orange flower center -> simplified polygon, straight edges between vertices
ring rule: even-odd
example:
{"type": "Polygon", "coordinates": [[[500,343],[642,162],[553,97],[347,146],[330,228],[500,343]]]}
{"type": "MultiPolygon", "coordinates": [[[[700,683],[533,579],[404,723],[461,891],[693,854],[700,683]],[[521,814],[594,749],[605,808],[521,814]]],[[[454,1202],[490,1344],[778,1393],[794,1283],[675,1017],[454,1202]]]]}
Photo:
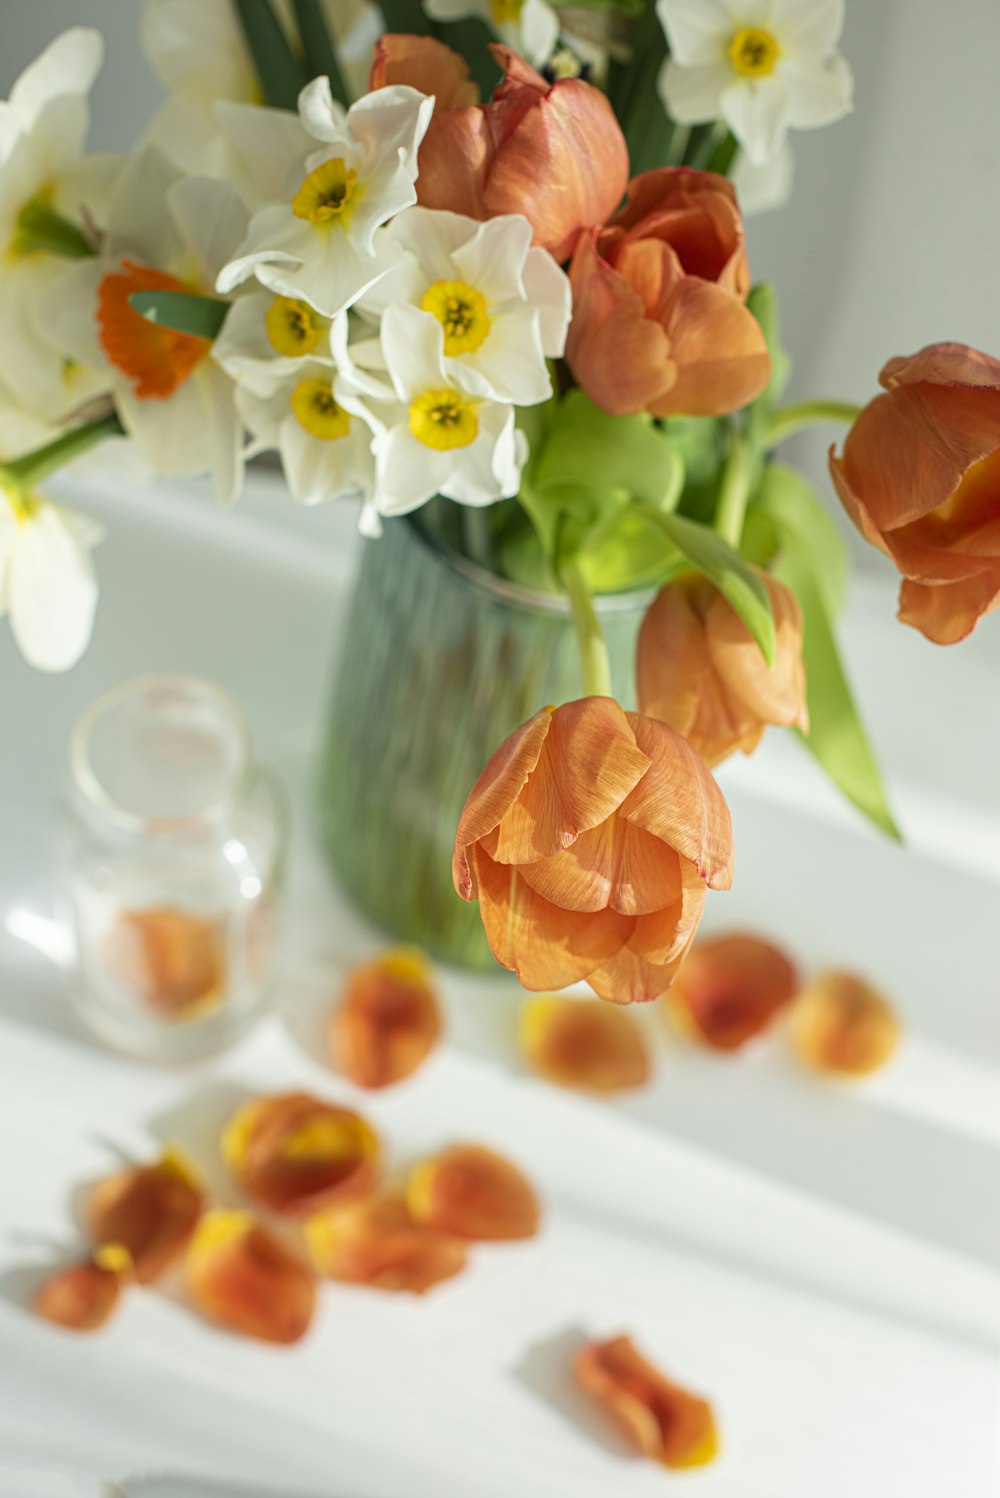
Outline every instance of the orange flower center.
{"type": "Polygon", "coordinates": [[[188,292],[193,289],[171,274],[123,259],[121,271],[107,274],[98,287],[97,321],[99,341],[110,362],[132,382],[135,395],[141,400],[170,398],[209,351],[210,340],[162,326],[150,321],[131,307],[127,298],[138,291],[188,292]]]}

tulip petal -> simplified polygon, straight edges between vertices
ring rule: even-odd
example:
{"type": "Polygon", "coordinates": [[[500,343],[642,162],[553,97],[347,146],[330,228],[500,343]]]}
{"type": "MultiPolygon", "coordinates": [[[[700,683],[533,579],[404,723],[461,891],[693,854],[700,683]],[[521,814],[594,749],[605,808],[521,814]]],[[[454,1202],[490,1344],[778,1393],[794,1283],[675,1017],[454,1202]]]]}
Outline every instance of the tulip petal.
{"type": "Polygon", "coordinates": [[[683,1020],[683,1028],[713,1049],[733,1052],[768,1028],[779,1012],[791,1002],[797,987],[797,973],[791,960],[776,946],[750,934],[733,934],[700,942],[682,964],[671,992],[671,1012],[683,1020]]]}
{"type": "Polygon", "coordinates": [[[357,1204],[316,1215],[306,1223],[306,1235],[313,1260],[320,1272],[342,1282],[365,1285],[378,1289],[422,1294],[465,1269],[468,1261],[467,1242],[453,1235],[437,1231],[414,1220],[402,1194],[373,1197],[357,1204]]]}
{"type": "Polygon", "coordinates": [[[357,1085],[370,1088],[385,1087],[414,1073],[438,1043],[442,1025],[440,1009],[428,960],[416,949],[397,948],[353,969],[348,976],[343,998],[331,1016],[330,1039],[333,1064],[357,1085]]]}
{"type": "Polygon", "coordinates": [[[93,1259],[58,1270],[46,1280],[33,1297],[32,1308],[40,1317],[70,1330],[91,1331],[102,1327],[117,1308],[123,1287],[129,1276],[127,1257],[114,1252],[116,1245],[108,1245],[109,1253],[98,1248],[93,1259]]]}
{"type": "Polygon", "coordinates": [[[114,1242],[124,1245],[133,1261],[135,1276],[140,1283],[148,1283],[160,1277],[184,1253],[204,1208],[204,1190],[195,1170],[177,1149],[170,1149],[154,1164],[121,1172],[98,1183],[90,1192],[86,1211],[88,1234],[95,1244],[114,1242]]]}
{"type": "Polygon", "coordinates": [[[712,666],[724,685],[731,712],[737,705],[761,724],[797,726],[807,733],[808,717],[805,696],[805,670],[802,658],[803,617],[798,601],[789,589],[766,573],[758,571],[769,595],[775,629],[775,665],[770,669],[743,622],[721,594],[715,596],[705,616],[705,634],[708,653],[712,666]]]}
{"type": "Polygon", "coordinates": [[[536,765],[552,723],[553,714],[546,707],[525,723],[494,752],[469,794],[457,830],[453,863],[453,878],[456,890],[466,900],[472,899],[472,883],[466,849],[495,829],[519,795],[536,765]]]}
{"type": "Polygon", "coordinates": [[[686,276],[674,291],[662,326],[678,373],[676,381],[664,395],[653,400],[649,407],[654,415],[713,416],[741,408],[763,392],[770,377],[770,357],[760,324],[746,306],[729,292],[695,276],[686,276]]]}
{"type": "Polygon", "coordinates": [[[678,854],[656,837],[613,813],[604,823],[581,834],[570,847],[553,856],[518,866],[521,877],[535,892],[564,909],[593,912],[609,907],[626,916],[651,913],[680,900],[681,876],[678,854]]]}
{"type": "Polygon", "coordinates": [[[224,1130],[222,1153],[246,1190],[270,1209],[291,1214],[311,1214],[327,1206],[366,1194],[376,1183],[382,1147],[373,1129],[358,1114],[303,1093],[293,1093],[253,1099],[237,1110],[224,1130]]]}
{"type": "Polygon", "coordinates": [[[244,1212],[211,1211],[201,1220],[189,1250],[186,1263],[188,1290],[195,1305],[203,1315],[237,1333],[269,1342],[288,1344],[298,1341],[309,1328],[315,1308],[315,1284],[310,1268],[277,1237],[244,1212]]]}
{"type": "Polygon", "coordinates": [[[574,1360],[575,1381],[604,1407],[641,1453],[671,1468],[686,1468],[709,1464],[718,1453],[718,1436],[711,1404],[673,1383],[642,1357],[629,1337],[623,1336],[582,1347],[574,1360]]]}
{"type": "Polygon", "coordinates": [[[225,933],[219,920],[170,906],[122,912],[111,934],[106,953],[109,969],[154,1011],[166,1019],[183,1020],[198,1017],[221,1004],[226,994],[227,976],[225,933]]]}
{"type": "Polygon", "coordinates": [[[665,725],[635,713],[626,714],[638,744],[650,757],[650,768],[621,806],[620,815],[651,832],[694,864],[701,878],[713,889],[729,889],[732,881],[732,827],[728,808],[719,788],[701,758],[681,736],[665,725]]]}
{"type": "Polygon", "coordinates": [[[520,1049],[533,1069],[552,1083],[602,1094],[640,1087],[648,1080],[651,1067],[648,1047],[641,1028],[627,1016],[606,1004],[548,996],[528,1001],[521,1010],[520,1049]]]}
{"type": "Polygon", "coordinates": [[[609,1004],[621,1006],[651,1002],[661,997],[673,982],[684,955],[683,950],[676,959],[666,962],[651,962],[626,945],[609,963],[591,973],[586,980],[598,998],[609,1004]]]}
{"type": "Polygon", "coordinates": [[[534,1189],[519,1169],[504,1157],[480,1145],[456,1145],[413,1167],[407,1191],[407,1204],[415,1220],[437,1231],[468,1239],[491,1241],[518,1239],[534,1236],[539,1228],[540,1208],[534,1189]]]}
{"type": "Polygon", "coordinates": [[[580,234],[569,271],[573,292],[573,315],[567,339],[566,357],[572,373],[591,401],[612,415],[634,414],[665,398],[677,381],[677,369],[664,328],[647,318],[642,296],[598,254],[594,233],[580,234]]]}
{"type": "Polygon", "coordinates": [[[830,1074],[855,1077],[868,1075],[883,1066],[897,1049],[900,1038],[899,1022],[888,1000],[863,979],[847,972],[831,971],[821,975],[795,999],[790,1013],[789,1034],[793,1050],[800,1060],[813,1069],[830,1074]]]}
{"type": "Polygon", "coordinates": [[[368,82],[369,91],[396,84],[407,85],[426,95],[434,96],[434,114],[476,104],[479,98],[479,86],[471,79],[468,65],[460,54],[431,36],[386,34],[376,40],[368,82]]]}
{"type": "Polygon", "coordinates": [[[494,146],[488,111],[481,107],[470,106],[450,109],[433,117],[420,147],[418,176],[415,184],[418,201],[425,208],[449,210],[479,220],[489,217],[483,196],[490,157],[494,146]]]}
{"type": "Polygon", "coordinates": [[[982,573],[977,577],[946,584],[924,585],[904,579],[900,592],[898,617],[900,621],[916,628],[931,642],[945,645],[959,642],[970,634],[980,618],[1000,605],[1000,566],[982,573]]]}

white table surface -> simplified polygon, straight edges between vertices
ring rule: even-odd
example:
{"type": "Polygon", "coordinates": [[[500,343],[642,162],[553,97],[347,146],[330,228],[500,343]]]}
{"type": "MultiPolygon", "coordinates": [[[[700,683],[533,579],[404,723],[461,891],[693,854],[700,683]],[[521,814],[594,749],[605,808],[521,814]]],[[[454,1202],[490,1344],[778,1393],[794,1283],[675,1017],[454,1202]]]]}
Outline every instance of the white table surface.
{"type": "Polygon", "coordinates": [[[92,652],[69,678],[39,677],[0,639],[0,1161],[0,1498],[55,1498],[112,1479],[132,1498],[237,1498],[257,1492],[322,1498],[652,1495],[669,1485],[732,1498],[982,1498],[995,1491],[1000,1292],[1000,803],[997,621],[956,652],[937,651],[892,622],[889,579],[860,584],[844,630],[850,664],[887,769],[909,846],[903,852],[874,838],[842,807],[792,741],[775,734],[756,757],[723,770],[737,833],[737,887],[710,901],[709,927],[755,926],[788,943],[808,969],[838,961],[864,970],[897,998],[908,1033],[898,1061],[864,1088],[825,1087],[794,1069],[780,1045],[722,1060],[667,1043],[655,1014],[643,1017],[661,1039],[655,1082],[619,1104],[591,1103],[525,1076],[513,1043],[516,984],[446,975],[450,1041],[411,1082],[362,1102],[402,1162],[453,1138],[481,1138],[519,1159],[541,1186],[546,1222],[537,1242],[476,1252],[472,1270],[422,1301],[325,1286],[317,1325],[302,1346],[282,1351],[237,1340],[198,1321],[171,1293],[134,1293],[104,1335],[76,1340],[29,1317],[23,1305],[43,1266],[74,1249],[73,1192],[132,1152],[174,1137],[211,1162],[220,1119],[243,1093],[297,1085],[349,1100],[358,1096],[321,1063],[320,1023],[343,968],[381,942],[336,896],[308,839],[310,772],[357,542],[347,512],[301,513],[261,478],[235,515],[218,512],[195,486],[126,490],[120,483],[78,482],[66,492],[110,526],[99,556],[104,592],[92,652]],[[249,712],[262,754],[280,765],[296,806],[291,932],[281,1011],[229,1055],[183,1073],[139,1066],[99,1050],[78,1027],[50,958],[49,806],[73,718],[103,688],[137,671],[197,670],[230,688],[249,712]],[[657,1362],[717,1402],[726,1451],[717,1467],[675,1478],[629,1457],[573,1393],[564,1369],[575,1339],[629,1329],[657,1362]]]}

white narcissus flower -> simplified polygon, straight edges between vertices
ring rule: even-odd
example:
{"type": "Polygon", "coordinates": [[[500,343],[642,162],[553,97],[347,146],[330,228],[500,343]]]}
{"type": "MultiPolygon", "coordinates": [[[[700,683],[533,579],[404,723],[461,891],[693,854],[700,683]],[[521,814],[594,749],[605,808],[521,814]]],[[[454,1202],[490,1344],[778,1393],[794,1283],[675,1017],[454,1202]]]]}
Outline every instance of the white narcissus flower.
{"type": "Polygon", "coordinates": [[[89,551],[101,537],[100,527],[90,519],[9,484],[0,484],[0,616],[8,615],[13,637],[28,663],[37,669],[54,672],[66,670],[75,664],[89,644],[99,591],[89,551]]]}
{"type": "Polygon", "coordinates": [[[212,356],[238,385],[259,396],[268,396],[279,381],[293,377],[306,360],[333,363],[330,339],[331,320],[323,317],[306,302],[261,290],[251,290],[233,303],[220,333],[213,345],[212,356]]]}
{"type": "Polygon", "coordinates": [[[742,149],[738,151],[728,174],[736,190],[743,216],[755,215],[782,207],[789,201],[793,186],[795,162],[791,144],[786,140],[772,159],[764,165],[756,165],[742,149]]]}
{"type": "Polygon", "coordinates": [[[547,63],[556,49],[560,28],[559,18],[554,8],[543,0],[424,0],[424,10],[431,19],[449,22],[469,17],[481,17],[501,40],[538,68],[547,63]]]}
{"type": "Polygon", "coordinates": [[[252,275],[274,292],[305,300],[324,316],[333,317],[350,305],[381,277],[399,257],[378,252],[395,248],[383,235],[376,241],[376,229],[416,200],[417,153],[433,111],[433,100],[406,86],[388,86],[362,98],[345,114],[331,98],[328,78],[316,78],[301,93],[298,112],[308,134],[326,144],[303,162],[303,176],[291,202],[274,203],[255,212],[242,244],[218,277],[218,290],[228,292],[252,275]]]}
{"type": "Polygon", "coordinates": [[[844,0],[657,0],[657,12],[672,53],[662,69],[658,86],[668,112],[680,123],[689,125],[722,119],[756,166],[772,161],[784,142],[788,128],[817,128],[837,121],[851,110],[853,83],[850,68],[836,48],[844,25],[844,0]]]}
{"type": "Polygon", "coordinates": [[[473,396],[448,378],[444,361],[444,332],[439,322],[406,304],[389,307],[380,328],[385,360],[398,401],[378,414],[386,425],[375,437],[376,481],[375,506],[381,515],[403,514],[417,508],[438,493],[464,504],[480,506],[517,494],[527,447],[522,434],[515,430],[513,407],[473,396]]]}
{"type": "Polygon", "coordinates": [[[68,362],[50,334],[46,314],[69,258],[88,254],[84,211],[101,216],[121,159],[108,156],[82,157],[89,121],[88,93],[104,59],[100,33],[88,28],[74,28],[60,35],[17,79],[8,101],[0,102],[0,344],[0,386],[9,385],[11,398],[46,423],[54,423],[107,386],[93,371],[68,362]]]}
{"type": "Polygon", "coordinates": [[[233,188],[219,180],[180,177],[176,169],[153,147],[146,147],[124,170],[113,194],[101,256],[79,262],[67,276],[52,316],[66,348],[75,358],[104,365],[122,423],[143,457],[157,474],[187,477],[210,473],[218,497],[227,503],[239,495],[243,471],[243,439],[231,379],[211,357],[211,341],[155,325],[131,308],[129,297],[136,292],[154,290],[212,295],[216,276],[245,233],[247,214],[233,188]]]}
{"type": "Polygon", "coordinates": [[[377,315],[391,305],[407,301],[441,324],[444,334],[445,370],[449,381],[481,398],[524,405],[540,404],[553,392],[545,360],[563,355],[571,311],[571,291],[568,278],[546,251],[531,246],[532,228],[523,215],[505,215],[481,222],[451,212],[414,207],[398,215],[383,233],[401,248],[400,264],[357,303],[360,313],[377,315]]]}

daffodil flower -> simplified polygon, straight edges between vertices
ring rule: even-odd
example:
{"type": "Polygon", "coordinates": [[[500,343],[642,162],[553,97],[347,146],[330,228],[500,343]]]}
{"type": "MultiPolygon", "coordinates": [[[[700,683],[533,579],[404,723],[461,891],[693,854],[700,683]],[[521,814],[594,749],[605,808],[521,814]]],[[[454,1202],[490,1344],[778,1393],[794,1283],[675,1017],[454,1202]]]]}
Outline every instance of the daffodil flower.
{"type": "Polygon", "coordinates": [[[350,305],[391,268],[398,256],[393,242],[375,233],[390,218],[416,201],[417,152],[433,111],[433,100],[406,86],[390,86],[363,97],[345,115],[332,99],[328,79],[318,77],[299,96],[299,115],[308,134],[325,145],[304,160],[301,179],[290,201],[263,206],[251,219],[244,241],[218,277],[217,289],[226,294],[252,275],[275,293],[306,301],[324,316],[333,317],[350,305]]]}
{"type": "Polygon", "coordinates": [[[543,0],[424,0],[425,13],[432,19],[448,22],[468,17],[480,17],[501,40],[538,68],[548,62],[557,46],[560,28],[557,11],[543,0]]]}
{"type": "Polygon", "coordinates": [[[385,231],[401,248],[400,264],[359,301],[360,312],[376,315],[394,302],[408,302],[441,324],[444,337],[444,367],[449,380],[476,397],[530,406],[547,399],[553,389],[545,360],[562,356],[572,307],[569,280],[546,250],[531,247],[532,227],[522,215],[503,215],[482,223],[455,213],[414,207],[399,215],[385,231]]]}
{"type": "Polygon", "coordinates": [[[527,447],[522,434],[515,431],[513,407],[473,396],[450,377],[445,366],[443,325],[410,305],[394,305],[387,310],[381,324],[381,343],[398,402],[384,415],[385,427],[375,436],[376,482],[375,505],[383,516],[410,512],[438,493],[464,504],[485,505],[516,494],[527,447]]]}
{"type": "Polygon", "coordinates": [[[666,34],[671,54],[660,73],[659,90],[669,112],[679,123],[688,125],[722,119],[756,166],[772,161],[784,142],[788,128],[814,128],[830,124],[847,114],[852,106],[852,77],[848,64],[836,49],[844,24],[844,0],[657,0],[657,13],[666,34]]]}
{"type": "Polygon", "coordinates": [[[322,316],[305,301],[262,290],[254,290],[234,302],[212,349],[212,356],[236,383],[256,395],[267,397],[278,383],[295,376],[305,360],[333,362],[330,338],[331,320],[322,316]]]}
{"type": "Polygon", "coordinates": [[[51,673],[66,670],[76,663],[90,642],[98,592],[90,551],[100,538],[100,527],[88,518],[54,504],[0,477],[0,617],[7,614],[15,641],[29,665],[51,673]]]}

